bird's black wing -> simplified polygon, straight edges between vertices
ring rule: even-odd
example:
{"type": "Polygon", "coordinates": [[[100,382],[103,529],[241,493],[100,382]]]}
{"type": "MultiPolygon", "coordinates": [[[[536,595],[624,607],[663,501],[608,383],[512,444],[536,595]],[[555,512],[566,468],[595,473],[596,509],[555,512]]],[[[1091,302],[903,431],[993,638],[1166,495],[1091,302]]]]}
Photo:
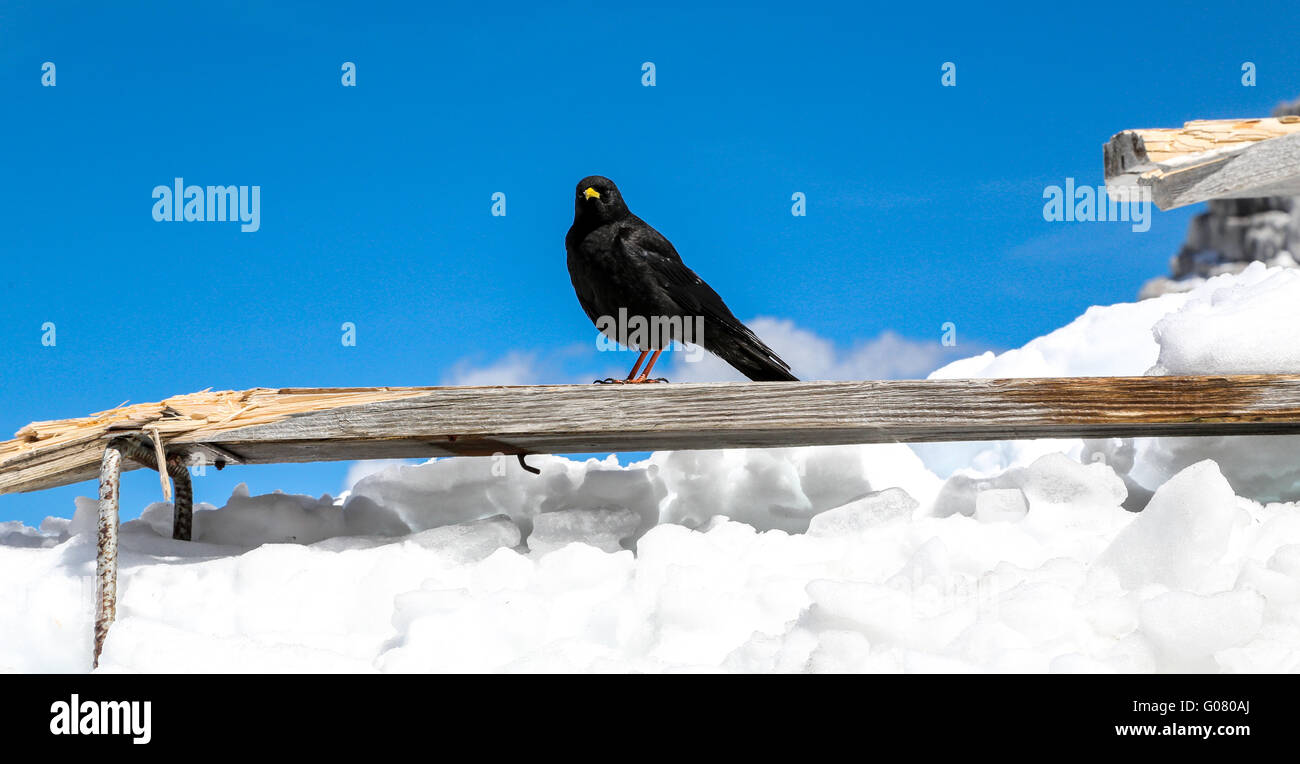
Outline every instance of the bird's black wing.
{"type": "Polygon", "coordinates": [[[683,262],[671,243],[652,227],[642,223],[621,229],[615,243],[621,256],[632,262],[640,264],[652,275],[656,285],[680,308],[683,315],[703,315],[705,319],[740,324],[716,292],[687,266],[683,262]]]}
{"type": "Polygon", "coordinates": [[[758,381],[795,381],[789,366],[751,330],[735,317],[717,293],[682,261],[672,244],[656,230],[637,218],[635,224],[621,229],[614,243],[621,255],[645,266],[652,275],[663,296],[676,306],[682,316],[703,316],[705,323],[705,335],[703,345],[752,379],[758,381]]]}

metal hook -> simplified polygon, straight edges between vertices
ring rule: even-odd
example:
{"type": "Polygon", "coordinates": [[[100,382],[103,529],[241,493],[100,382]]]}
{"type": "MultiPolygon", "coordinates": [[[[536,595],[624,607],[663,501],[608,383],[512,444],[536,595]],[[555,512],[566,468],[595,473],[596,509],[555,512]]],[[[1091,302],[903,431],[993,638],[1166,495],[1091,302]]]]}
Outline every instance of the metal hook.
{"type": "Polygon", "coordinates": [[[528,465],[525,460],[525,454],[521,453],[516,455],[520,465],[524,470],[537,475],[541,475],[541,469],[528,465]]]}

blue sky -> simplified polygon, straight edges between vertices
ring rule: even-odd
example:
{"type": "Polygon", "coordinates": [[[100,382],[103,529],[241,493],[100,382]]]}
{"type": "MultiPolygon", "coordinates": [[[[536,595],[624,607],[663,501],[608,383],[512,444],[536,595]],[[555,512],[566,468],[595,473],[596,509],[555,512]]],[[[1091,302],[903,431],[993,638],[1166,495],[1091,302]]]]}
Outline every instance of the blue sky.
{"type": "MultiPolygon", "coordinates": [[[[1164,273],[1196,209],[1155,214],[1150,231],[1135,234],[1126,224],[1044,222],[1042,189],[1072,176],[1082,185],[1102,183],[1101,145],[1120,128],[1178,125],[1188,119],[1266,115],[1277,102],[1300,96],[1294,2],[1263,2],[1221,24],[1222,5],[1151,2],[1123,25],[1099,5],[931,3],[873,8],[863,4],[517,4],[261,3],[72,3],[7,1],[0,9],[3,268],[0,272],[0,435],[33,420],[60,418],[207,388],[437,384],[473,380],[574,382],[631,364],[627,354],[598,354],[594,330],[575,300],[564,263],[563,236],[571,221],[573,183],[594,172],[615,178],[634,211],[661,230],[742,319],[780,318],[848,352],[890,331],[932,351],[945,321],[957,324],[960,351],[1017,346],[1070,320],[1090,305],[1132,300],[1144,279],[1164,273]],[[260,185],[261,228],[248,234],[232,223],[154,222],[152,189],[181,176],[187,183],[260,185]],[[357,87],[340,85],[342,62],[357,64],[357,87]],[[942,63],[957,64],[957,87],[940,86],[942,63]],[[1257,86],[1240,84],[1244,60],[1257,65],[1257,86]],[[807,196],[807,216],[789,214],[796,190],[807,196]],[[45,61],[56,64],[56,87],[40,86],[45,61]],[[642,63],[655,62],[656,86],[642,87],[642,63]],[[506,216],[490,215],[494,192],[506,193],[506,216]],[[356,347],[340,343],[344,321],[357,326],[356,347]],[[56,324],[56,346],[40,342],[46,321],[56,324]]],[[[347,464],[240,467],[197,480],[198,500],[222,504],[236,482],[248,481],[253,491],[337,492],[347,464]]],[[[0,499],[0,521],[71,514],[73,496],[94,494],[84,485],[0,499]]],[[[157,496],[157,477],[139,471],[126,479],[127,516],[157,496]]]]}

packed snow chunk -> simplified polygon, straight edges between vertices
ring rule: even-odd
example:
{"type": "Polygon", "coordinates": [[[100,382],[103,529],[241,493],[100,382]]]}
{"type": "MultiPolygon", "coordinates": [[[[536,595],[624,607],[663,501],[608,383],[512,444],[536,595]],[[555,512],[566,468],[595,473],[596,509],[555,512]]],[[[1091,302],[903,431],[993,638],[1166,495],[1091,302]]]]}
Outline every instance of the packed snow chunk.
{"type": "MultiPolygon", "coordinates": [[[[950,609],[952,593],[928,580],[913,588],[900,581],[892,585],[815,579],[806,586],[812,603],[797,625],[821,634],[826,631],[857,631],[878,646],[942,652],[971,623],[971,614],[961,608],[950,609]]],[[[926,566],[918,561],[918,568],[926,566]]]]}
{"type": "Polygon", "coordinates": [[[983,522],[1014,522],[1024,518],[1028,510],[1025,494],[1020,488],[1010,489],[990,489],[979,492],[976,496],[974,516],[976,520],[983,522]]]}
{"type": "Polygon", "coordinates": [[[67,526],[66,530],[69,536],[89,536],[94,537],[97,533],[99,500],[88,497],[77,496],[74,500],[74,513],[67,526]]]}
{"type": "Polygon", "coordinates": [[[345,507],[364,500],[392,510],[413,529],[418,530],[470,521],[498,514],[508,515],[527,535],[532,529],[533,518],[540,513],[565,509],[594,509],[616,505],[638,512],[642,532],[658,520],[658,506],[665,492],[656,465],[644,462],[623,468],[613,455],[604,460],[588,459],[585,463],[548,455],[529,457],[542,474],[536,476],[521,469],[513,456],[496,455],[486,458],[456,458],[431,461],[420,465],[397,466],[363,478],[353,487],[345,507]]]}
{"type": "Polygon", "coordinates": [[[848,446],[844,447],[815,447],[789,450],[800,479],[800,486],[815,513],[849,503],[871,492],[873,487],[867,472],[864,448],[848,446]]]}
{"type": "MultiPolygon", "coordinates": [[[[1124,484],[1127,495],[1121,506],[1130,511],[1140,511],[1144,509],[1153,494],[1152,490],[1139,483],[1131,474],[1136,461],[1138,449],[1134,439],[1128,438],[1083,439],[1079,460],[1083,463],[1104,462],[1112,467],[1124,484]]],[[[1166,478],[1175,474],[1177,470],[1167,473],[1166,478]]]]}
{"type": "Polygon", "coordinates": [[[1040,503],[1067,504],[1083,509],[1095,506],[1116,507],[1122,504],[1128,493],[1123,481],[1109,465],[1099,462],[1082,464],[1060,453],[1043,456],[1030,465],[1024,474],[1022,489],[1030,504],[1040,503]]]}
{"type": "Polygon", "coordinates": [[[1268,568],[1253,560],[1247,560],[1242,568],[1234,589],[1250,589],[1262,594],[1271,606],[1283,613],[1296,613],[1296,605],[1300,604],[1300,582],[1285,574],[1268,568]]]}
{"type": "MultiPolygon", "coordinates": [[[[631,542],[660,521],[660,505],[667,491],[663,481],[659,478],[660,465],[644,462],[624,468],[618,467],[616,459],[606,462],[589,459],[580,475],[575,475],[569,491],[557,490],[541,502],[534,523],[545,523],[550,529],[570,521],[562,520],[543,520],[541,516],[559,512],[618,511],[617,521],[607,514],[589,518],[595,522],[604,522],[611,533],[614,529],[610,523],[631,526],[618,537],[631,542]]],[[[617,543],[612,551],[619,548],[617,543]]]]}
{"type": "MultiPolygon", "coordinates": [[[[396,524],[393,516],[373,507],[358,513],[350,528],[347,518],[349,511],[337,505],[328,494],[319,498],[278,492],[250,497],[246,484],[240,483],[222,509],[196,509],[193,520],[193,540],[207,543],[251,547],[266,543],[289,543],[312,544],[328,538],[349,535],[399,535],[408,530],[404,524],[396,524]]],[[[141,517],[160,535],[169,538],[172,531],[172,504],[157,503],[149,506],[141,517]]]]}
{"type": "Polygon", "coordinates": [[[932,538],[918,546],[905,566],[887,582],[891,586],[910,591],[914,596],[926,586],[931,586],[938,592],[946,594],[954,589],[956,583],[967,584],[966,578],[953,571],[952,555],[942,539],[932,538]]]}
{"type": "Polygon", "coordinates": [[[517,522],[532,515],[552,484],[568,484],[568,460],[551,457],[537,457],[534,464],[543,470],[542,475],[533,475],[520,469],[514,457],[462,458],[435,460],[423,464],[395,466],[363,478],[353,486],[345,507],[364,501],[391,509],[414,531],[471,521],[499,514],[507,515],[517,522]]]}
{"type": "Polygon", "coordinates": [[[977,498],[980,493],[991,490],[1019,490],[1024,481],[1024,468],[1014,467],[996,475],[985,477],[979,477],[966,474],[954,474],[946,480],[934,501],[931,512],[934,517],[943,518],[957,515],[974,516],[977,498]]]}
{"type": "Polygon", "coordinates": [[[904,490],[924,508],[931,505],[943,481],[929,470],[914,450],[908,445],[896,443],[800,448],[797,452],[806,458],[799,471],[802,488],[818,512],[838,506],[863,496],[867,492],[895,487],[904,490]],[[851,496],[846,492],[832,497],[827,489],[832,486],[852,487],[855,491],[851,496]],[[817,468],[829,463],[841,465],[843,470],[828,469],[823,472],[817,468]],[[854,459],[861,466],[855,471],[852,467],[854,459]]]}
{"type": "Polygon", "coordinates": [[[1160,348],[1158,362],[1151,372],[1157,374],[1237,374],[1300,373],[1300,337],[1295,329],[1300,323],[1300,271],[1290,268],[1267,268],[1263,263],[1255,262],[1233,278],[1212,280],[1194,293],[1180,309],[1164,317],[1152,329],[1160,348]]]}
{"type": "Polygon", "coordinates": [[[1207,459],[1214,460],[1237,494],[1262,502],[1295,501],[1300,498],[1300,436],[1271,436],[1186,437],[1147,439],[1140,441],[1138,458],[1131,475],[1145,485],[1158,486],[1189,465],[1207,459]]]}
{"type": "Polygon", "coordinates": [[[1086,615],[1077,608],[1073,600],[1074,588],[1046,581],[1023,583],[1000,595],[991,608],[1002,623],[1027,637],[1031,644],[1038,645],[1065,642],[1086,623],[1086,615]]]}
{"type": "Polygon", "coordinates": [[[383,671],[410,672],[482,672],[498,670],[512,659],[538,647],[546,630],[547,610],[544,599],[528,592],[508,591],[475,598],[462,588],[411,592],[397,597],[394,621],[401,635],[378,660],[376,665],[383,671]]]}
{"type": "Polygon", "coordinates": [[[1187,592],[1173,591],[1158,596],[1141,605],[1141,631],[1156,649],[1159,670],[1169,672],[1205,672],[1221,668],[1214,662],[1215,653],[1249,643],[1260,631],[1264,620],[1265,597],[1249,589],[1203,596],[1187,592]]]}
{"type": "Polygon", "coordinates": [[[476,561],[486,557],[501,548],[514,548],[521,544],[521,531],[506,515],[498,515],[471,522],[433,528],[410,535],[404,540],[425,549],[436,552],[462,563],[476,561]]]}
{"type": "Polygon", "coordinates": [[[1081,464],[1063,453],[1055,452],[1038,457],[1027,467],[1013,467],[998,475],[986,477],[977,477],[965,474],[954,475],[945,482],[934,503],[933,513],[937,518],[960,514],[970,516],[975,514],[979,495],[986,492],[1014,490],[1020,492],[1029,507],[1039,504],[1066,505],[1078,509],[1121,506],[1128,492],[1123,479],[1107,464],[1096,462],[1081,464]]]}
{"type": "Polygon", "coordinates": [[[1249,517],[1239,508],[1237,498],[1214,462],[1206,460],[1188,467],[1159,488],[1146,508],[1115,539],[1099,558],[1099,564],[1113,568],[1126,588],[1135,589],[1149,583],[1159,583],[1171,588],[1198,591],[1202,583],[1210,579],[1214,568],[1228,551],[1234,528],[1249,523],[1249,517]]]}
{"type": "Polygon", "coordinates": [[[1267,563],[1268,568],[1286,575],[1300,583],[1300,544],[1288,544],[1277,549],[1267,563]]]}
{"type": "Polygon", "coordinates": [[[795,627],[787,633],[778,635],[755,632],[750,639],[727,657],[722,666],[724,670],[739,673],[801,673],[809,671],[811,655],[819,645],[818,635],[807,629],[795,627]]]}
{"type": "Polygon", "coordinates": [[[759,528],[776,528],[790,532],[803,532],[815,510],[802,488],[797,466],[791,457],[790,449],[727,450],[719,451],[685,451],[656,453],[652,459],[661,465],[670,497],[663,511],[663,520],[698,528],[714,515],[723,515],[759,528]]]}
{"type": "Polygon", "coordinates": [[[1100,636],[1118,639],[1133,633],[1138,627],[1138,615],[1140,603],[1135,595],[1127,593],[1099,596],[1080,605],[1080,609],[1092,630],[1100,636]]]}
{"type": "Polygon", "coordinates": [[[870,493],[859,499],[815,515],[811,520],[807,533],[812,536],[834,536],[855,534],[891,521],[909,519],[920,504],[901,488],[889,488],[882,491],[870,493]]]}
{"type": "Polygon", "coordinates": [[[911,592],[877,583],[839,581],[827,579],[811,581],[806,588],[813,603],[801,619],[801,625],[816,632],[849,630],[863,633],[874,642],[908,644],[917,629],[914,611],[915,603],[911,592]]]}
{"type": "Polygon", "coordinates": [[[57,537],[34,528],[29,527],[18,521],[5,521],[0,523],[0,546],[31,548],[45,548],[53,546],[58,543],[57,537]]]}
{"type": "Polygon", "coordinates": [[[384,671],[593,671],[616,656],[622,642],[644,643],[635,600],[627,595],[635,561],[630,551],[607,554],[584,544],[572,544],[536,560],[504,550],[487,557],[469,571],[446,571],[424,582],[420,590],[398,595],[392,620],[398,634],[375,664],[384,671]]]}
{"type": "Polygon", "coordinates": [[[539,554],[544,554],[571,543],[585,543],[606,552],[615,552],[623,548],[623,542],[632,538],[640,526],[642,519],[638,513],[629,509],[616,507],[598,509],[564,510],[543,513],[535,517],[532,533],[528,536],[527,543],[530,550],[539,554]]]}
{"type": "Polygon", "coordinates": [[[807,669],[814,673],[871,673],[874,668],[869,641],[863,634],[853,631],[828,630],[819,634],[817,647],[808,658],[807,669]]]}
{"type": "MultiPolygon", "coordinates": [[[[287,543],[312,544],[342,536],[398,537],[409,533],[409,528],[391,513],[373,506],[354,512],[338,505],[328,493],[318,498],[277,492],[251,497],[246,484],[241,483],[235,487],[225,506],[219,509],[205,502],[194,505],[192,541],[216,545],[252,548],[265,543],[287,543]]],[[[171,539],[174,520],[173,503],[156,502],[145,507],[139,522],[160,538],[171,539]]],[[[79,496],[76,500],[77,511],[66,529],[66,534],[93,536],[97,531],[98,500],[79,496]]],[[[123,532],[133,527],[133,523],[126,523],[123,532]]]]}
{"type": "Polygon", "coordinates": [[[334,651],[297,644],[278,644],[274,641],[261,641],[242,635],[225,634],[215,635],[180,628],[158,621],[135,618],[125,618],[114,623],[107,636],[99,670],[108,673],[191,673],[198,668],[206,673],[252,673],[275,674],[306,673],[317,674],[374,673],[375,669],[366,660],[343,655],[334,651]],[[195,656],[202,656],[202,667],[195,667],[195,656]]]}
{"type": "Polygon", "coordinates": [[[360,497],[355,501],[343,503],[344,531],[350,536],[373,536],[392,537],[406,535],[412,530],[391,508],[382,506],[366,497],[360,497]]]}
{"type": "Polygon", "coordinates": [[[782,530],[793,534],[806,531],[812,516],[863,497],[880,487],[900,487],[926,506],[934,498],[940,483],[911,449],[901,443],[807,448],[676,452],[655,453],[650,460],[660,465],[669,496],[660,520],[698,528],[718,514],[750,525],[759,530],[782,530]]]}

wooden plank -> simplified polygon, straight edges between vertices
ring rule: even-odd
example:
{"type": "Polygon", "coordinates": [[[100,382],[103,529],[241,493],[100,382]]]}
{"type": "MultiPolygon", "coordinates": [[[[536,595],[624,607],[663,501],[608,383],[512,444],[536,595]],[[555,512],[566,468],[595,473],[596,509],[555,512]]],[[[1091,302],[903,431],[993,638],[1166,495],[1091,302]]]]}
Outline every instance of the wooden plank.
{"type": "Polygon", "coordinates": [[[1242,198],[1300,195],[1300,116],[1238,120],[1200,120],[1186,123],[1183,128],[1127,130],[1117,134],[1103,147],[1107,191],[1117,199],[1137,199],[1136,193],[1145,193],[1162,211],[1216,198],[1242,198]]]}
{"type": "MultiPolygon", "coordinates": [[[[246,463],[263,463],[528,453],[568,453],[1038,438],[1300,434],[1300,375],[1245,375],[1241,376],[999,379],[562,386],[256,390],[259,405],[218,425],[167,406],[178,415],[156,419],[170,450],[192,450],[205,461],[234,458],[246,463]]],[[[97,419],[93,434],[75,438],[57,435],[59,422],[23,430],[28,438],[0,443],[0,493],[36,490],[93,478],[106,442],[129,426],[143,427],[138,412],[123,420],[97,419]]],[[[246,400],[253,391],[210,394],[246,400]]]]}

